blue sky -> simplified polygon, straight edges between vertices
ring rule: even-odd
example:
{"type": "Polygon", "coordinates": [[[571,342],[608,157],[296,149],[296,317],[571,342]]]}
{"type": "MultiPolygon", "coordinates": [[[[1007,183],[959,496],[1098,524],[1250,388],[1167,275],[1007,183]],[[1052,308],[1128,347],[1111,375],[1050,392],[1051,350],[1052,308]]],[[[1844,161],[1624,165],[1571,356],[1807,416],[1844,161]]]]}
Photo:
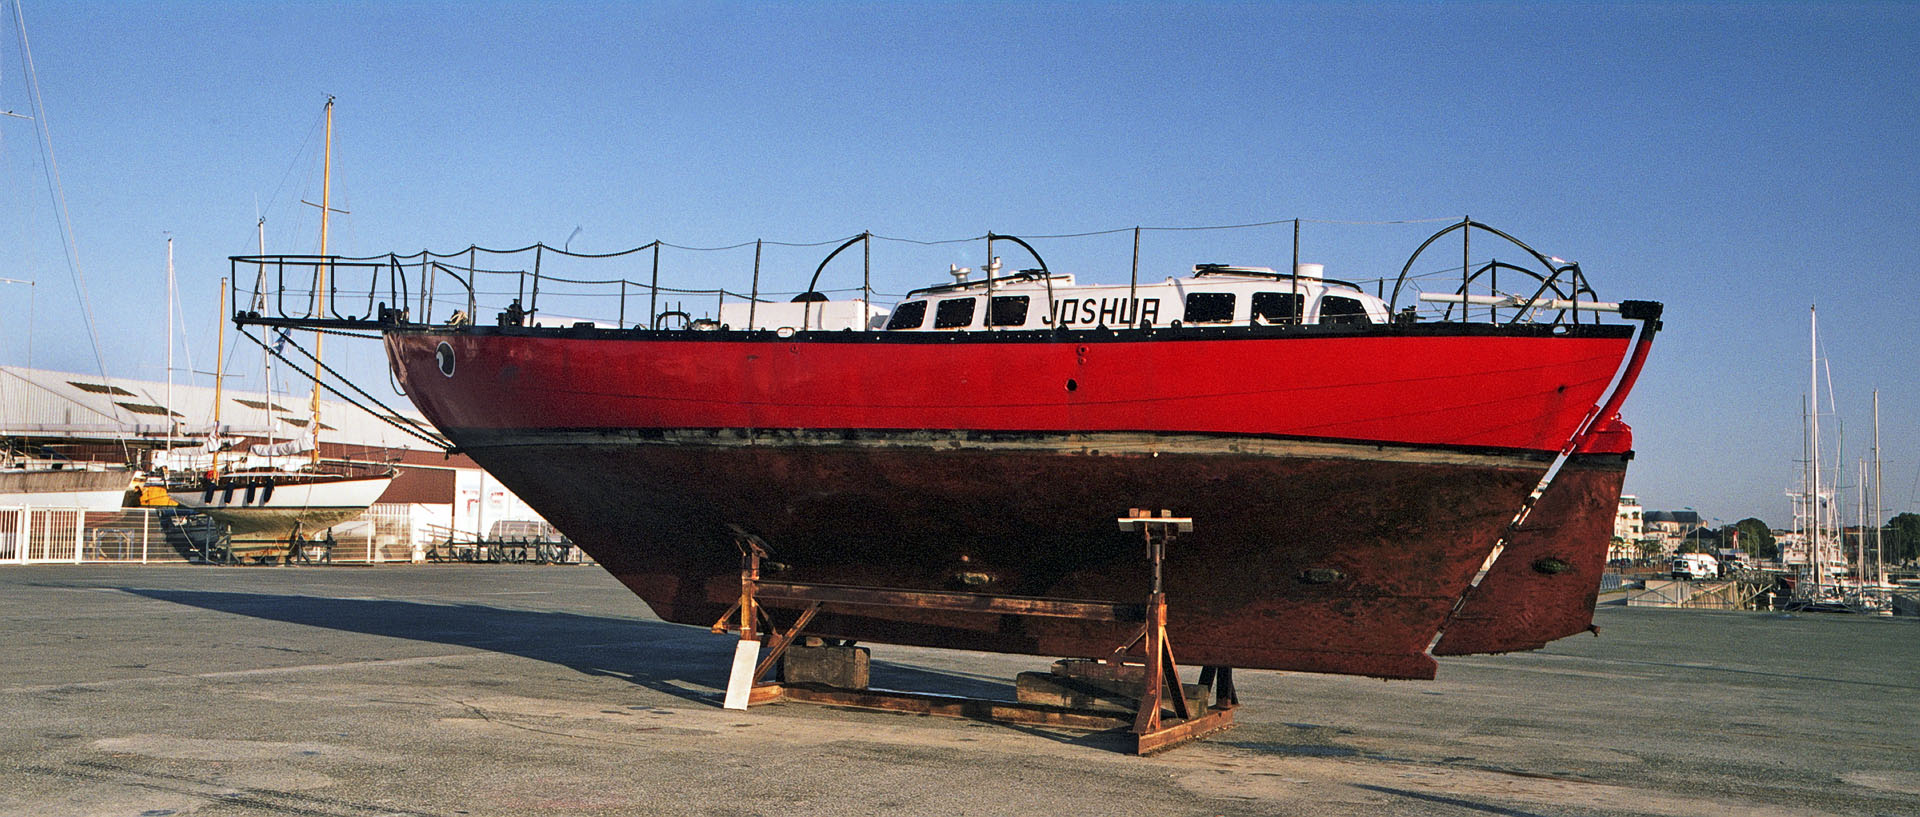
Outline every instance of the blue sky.
{"type": "MultiPolygon", "coordinates": [[[[1920,13],[1916,4],[1278,4],[134,3],[26,3],[24,12],[86,284],[110,374],[157,379],[164,372],[164,234],[172,234],[198,367],[210,366],[215,289],[231,255],[253,251],[255,214],[267,216],[269,251],[314,251],[318,189],[317,117],[327,94],[337,95],[335,169],[333,251],[353,255],[547,243],[601,253],[659,239],[686,246],[829,241],[863,231],[919,239],[1302,219],[1372,221],[1473,216],[1584,266],[1603,297],[1664,300],[1668,327],[1626,412],[1640,452],[1627,484],[1648,506],[1788,523],[1784,489],[1797,477],[1808,304],[1819,303],[1849,460],[1867,455],[1869,391],[1881,390],[1888,504],[1898,511],[1920,505],[1920,334],[1913,259],[1920,248],[1920,97],[1911,87],[1920,13]]],[[[36,287],[0,284],[0,320],[17,329],[32,312],[34,366],[90,371],[96,368],[56,234],[31,121],[0,118],[7,173],[0,216],[1,277],[36,280],[36,287]]],[[[1341,278],[1390,276],[1435,225],[1353,226],[1308,223],[1302,253],[1341,278]]],[[[1197,261],[1286,264],[1287,229],[1149,234],[1142,255],[1162,275],[1197,261]]],[[[942,281],[947,264],[978,265],[980,246],[877,244],[873,263],[884,292],[942,281]]],[[[1125,280],[1130,236],[1040,242],[1051,266],[1094,280],[1125,280]]],[[[751,252],[669,258],[675,284],[744,283],[751,252]]],[[[15,41],[0,47],[0,109],[29,112],[15,41]]],[[[769,276],[803,279],[826,249],[770,252],[769,276]]],[[[380,381],[378,351],[364,343],[340,361],[380,381]]],[[[0,337],[0,360],[26,362],[25,332],[0,337]]]]}

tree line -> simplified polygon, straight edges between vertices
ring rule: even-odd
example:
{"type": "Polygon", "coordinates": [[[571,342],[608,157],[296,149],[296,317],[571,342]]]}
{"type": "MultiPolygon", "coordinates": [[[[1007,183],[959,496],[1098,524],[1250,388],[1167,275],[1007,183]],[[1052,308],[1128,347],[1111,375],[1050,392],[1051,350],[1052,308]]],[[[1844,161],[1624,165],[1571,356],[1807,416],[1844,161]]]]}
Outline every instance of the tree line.
{"type": "MultiPolygon", "coordinates": [[[[1758,518],[1747,518],[1721,528],[1713,534],[1715,547],[1724,542],[1738,541],[1741,550],[1757,559],[1770,560],[1779,558],[1779,548],[1769,526],[1758,518]]],[[[1888,522],[1883,534],[1885,561],[1890,564],[1900,564],[1920,560],[1920,514],[1908,512],[1895,515],[1888,522]]],[[[1708,549],[1702,545],[1695,550],[1708,549]]]]}

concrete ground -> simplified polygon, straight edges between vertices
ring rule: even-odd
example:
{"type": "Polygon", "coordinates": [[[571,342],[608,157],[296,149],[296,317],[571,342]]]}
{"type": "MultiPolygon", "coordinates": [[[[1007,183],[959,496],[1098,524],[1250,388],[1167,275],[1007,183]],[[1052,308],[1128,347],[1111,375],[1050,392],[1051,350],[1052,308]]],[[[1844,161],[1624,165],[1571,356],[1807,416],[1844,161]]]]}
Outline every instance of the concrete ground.
{"type": "MultiPolygon", "coordinates": [[[[966,815],[1136,813],[1191,815],[1920,815],[1920,621],[1603,607],[1600,637],[1571,637],[1536,653],[1443,660],[1437,682],[1406,682],[1243,671],[1237,729],[1150,759],[1122,754],[1118,736],[784,704],[737,713],[718,706],[734,640],[661,621],[596,567],[442,566],[262,568],[87,566],[0,567],[0,815],[575,815],[966,815]]],[[[1046,668],[1047,659],[874,646],[875,685],[1009,698],[1015,672],[1046,668]]]]}

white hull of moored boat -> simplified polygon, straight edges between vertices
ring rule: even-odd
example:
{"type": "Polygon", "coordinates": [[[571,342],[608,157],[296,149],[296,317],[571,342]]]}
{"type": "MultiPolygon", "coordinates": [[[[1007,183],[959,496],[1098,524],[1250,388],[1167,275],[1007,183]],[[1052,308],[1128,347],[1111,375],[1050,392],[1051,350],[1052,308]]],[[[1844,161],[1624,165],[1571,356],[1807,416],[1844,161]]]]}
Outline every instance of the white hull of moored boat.
{"type": "Polygon", "coordinates": [[[114,510],[123,506],[130,483],[130,474],[126,468],[68,467],[52,468],[0,469],[0,507],[79,508],[90,510],[114,510]]]}
{"type": "Polygon", "coordinates": [[[283,541],[296,533],[310,538],[337,524],[360,516],[386,489],[393,479],[391,473],[371,477],[303,479],[299,481],[260,480],[250,483],[242,478],[231,478],[210,486],[169,491],[169,495],[184,508],[207,514],[226,528],[234,539],[283,541]]]}

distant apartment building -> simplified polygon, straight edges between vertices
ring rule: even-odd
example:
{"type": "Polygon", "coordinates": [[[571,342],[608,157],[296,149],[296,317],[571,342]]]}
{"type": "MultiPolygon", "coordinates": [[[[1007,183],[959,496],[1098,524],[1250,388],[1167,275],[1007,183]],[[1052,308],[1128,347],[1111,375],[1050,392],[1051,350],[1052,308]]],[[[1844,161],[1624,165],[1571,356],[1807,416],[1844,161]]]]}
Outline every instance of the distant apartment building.
{"type": "Polygon", "coordinates": [[[1678,551],[1689,538],[1701,535],[1702,521],[1698,513],[1691,510],[1675,511],[1648,511],[1644,513],[1645,538],[1651,538],[1660,540],[1660,552],[1664,555],[1670,555],[1678,551]]]}
{"type": "Polygon", "coordinates": [[[1619,499],[1612,541],[1610,545],[1607,558],[1610,562],[1617,559],[1635,559],[1639,556],[1638,544],[1646,535],[1642,508],[1636,496],[1623,494],[1619,499]]]}

